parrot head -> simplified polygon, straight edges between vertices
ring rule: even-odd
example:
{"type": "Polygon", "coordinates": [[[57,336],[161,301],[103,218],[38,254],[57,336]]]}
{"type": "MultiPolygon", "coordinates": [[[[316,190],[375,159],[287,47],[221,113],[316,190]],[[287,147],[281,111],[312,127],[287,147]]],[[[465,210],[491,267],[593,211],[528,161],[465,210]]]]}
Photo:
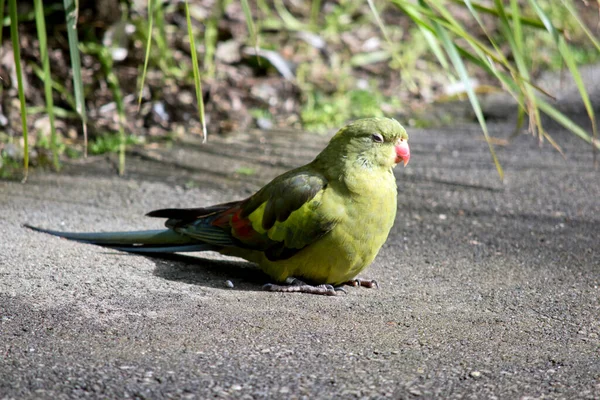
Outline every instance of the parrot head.
{"type": "Polygon", "coordinates": [[[395,119],[383,118],[367,118],[358,120],[344,127],[332,138],[328,147],[333,147],[340,150],[347,157],[352,157],[366,165],[377,166],[387,169],[392,168],[401,161],[406,167],[410,158],[410,150],[408,144],[408,135],[405,130],[395,119]]]}

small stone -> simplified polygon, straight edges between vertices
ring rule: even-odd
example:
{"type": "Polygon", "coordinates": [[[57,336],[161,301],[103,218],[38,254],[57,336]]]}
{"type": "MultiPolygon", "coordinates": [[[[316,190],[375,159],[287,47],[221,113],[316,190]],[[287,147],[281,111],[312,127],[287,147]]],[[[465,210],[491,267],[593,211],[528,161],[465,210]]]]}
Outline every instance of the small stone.
{"type": "Polygon", "coordinates": [[[215,58],[220,61],[227,64],[231,64],[236,63],[240,61],[242,56],[240,50],[241,44],[234,40],[228,40],[230,41],[220,42],[217,46],[215,54],[215,58]]]}
{"type": "Polygon", "coordinates": [[[265,130],[269,130],[273,128],[273,123],[270,119],[262,117],[258,117],[260,118],[257,118],[256,123],[259,129],[265,130]]]}
{"type": "Polygon", "coordinates": [[[482,375],[483,374],[479,371],[472,371],[470,374],[470,376],[476,379],[481,377],[482,375]]]}
{"type": "Polygon", "coordinates": [[[230,288],[234,288],[234,285],[232,281],[230,280],[226,280],[224,284],[226,286],[224,287],[230,288]]]}

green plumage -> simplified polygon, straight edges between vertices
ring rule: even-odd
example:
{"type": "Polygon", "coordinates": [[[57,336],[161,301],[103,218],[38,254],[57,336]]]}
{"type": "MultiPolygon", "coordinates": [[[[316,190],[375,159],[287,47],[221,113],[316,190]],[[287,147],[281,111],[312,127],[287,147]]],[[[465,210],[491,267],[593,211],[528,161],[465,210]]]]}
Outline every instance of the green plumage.
{"type": "Polygon", "coordinates": [[[407,140],[408,136],[402,126],[393,119],[376,118],[360,120],[343,128],[332,138],[329,144],[311,163],[278,177],[249,199],[247,214],[255,230],[266,235],[275,242],[284,243],[287,249],[301,249],[288,259],[272,259],[263,251],[254,252],[239,248],[227,248],[224,252],[257,262],[263,270],[280,282],[290,277],[300,278],[311,282],[338,285],[350,280],[371,263],[386,239],[395,219],[397,191],[396,182],[392,170],[396,163],[395,144],[400,140],[407,140]],[[382,136],[383,142],[379,143],[373,140],[376,133],[382,136]]]}
{"type": "Polygon", "coordinates": [[[283,282],[292,277],[318,284],[340,285],[352,279],[372,262],[386,239],[395,219],[397,191],[396,182],[392,169],[399,162],[407,163],[410,155],[407,143],[408,137],[403,127],[395,120],[384,118],[371,118],[356,121],[341,129],[331,140],[326,148],[310,163],[279,176],[246,200],[197,209],[168,209],[151,212],[149,216],[167,218],[167,230],[162,233],[154,231],[145,236],[140,233],[73,234],[50,231],[46,232],[72,239],[137,252],[164,251],[195,251],[209,249],[236,256],[255,262],[276,281],[283,282]],[[164,242],[157,242],[157,238],[165,238],[164,242]]]}

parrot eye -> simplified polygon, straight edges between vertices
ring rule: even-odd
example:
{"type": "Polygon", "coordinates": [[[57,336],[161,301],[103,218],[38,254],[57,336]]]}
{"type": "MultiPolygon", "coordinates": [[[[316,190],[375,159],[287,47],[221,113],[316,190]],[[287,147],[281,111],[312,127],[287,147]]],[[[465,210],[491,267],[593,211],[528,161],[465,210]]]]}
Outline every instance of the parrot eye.
{"type": "Polygon", "coordinates": [[[372,140],[377,143],[383,143],[384,141],[384,140],[383,136],[377,133],[373,134],[372,135],[372,140]]]}

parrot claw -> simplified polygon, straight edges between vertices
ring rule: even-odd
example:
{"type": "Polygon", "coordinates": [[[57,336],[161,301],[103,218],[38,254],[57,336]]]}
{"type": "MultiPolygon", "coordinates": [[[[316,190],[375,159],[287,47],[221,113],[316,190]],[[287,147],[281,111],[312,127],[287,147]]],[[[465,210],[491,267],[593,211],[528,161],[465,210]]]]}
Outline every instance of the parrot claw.
{"type": "Polygon", "coordinates": [[[336,292],[341,292],[345,294],[347,294],[348,293],[346,289],[342,286],[338,286],[334,287],[334,289],[336,292]]]}
{"type": "Polygon", "coordinates": [[[379,289],[379,285],[377,281],[372,279],[355,278],[355,279],[349,281],[344,284],[351,286],[358,287],[374,288],[379,289]]]}
{"type": "Polygon", "coordinates": [[[333,296],[337,296],[337,288],[335,288],[331,285],[327,284],[317,285],[315,286],[307,284],[299,279],[293,278],[288,278],[284,285],[280,285],[268,283],[263,286],[263,290],[274,292],[296,292],[313,294],[333,296]]]}

